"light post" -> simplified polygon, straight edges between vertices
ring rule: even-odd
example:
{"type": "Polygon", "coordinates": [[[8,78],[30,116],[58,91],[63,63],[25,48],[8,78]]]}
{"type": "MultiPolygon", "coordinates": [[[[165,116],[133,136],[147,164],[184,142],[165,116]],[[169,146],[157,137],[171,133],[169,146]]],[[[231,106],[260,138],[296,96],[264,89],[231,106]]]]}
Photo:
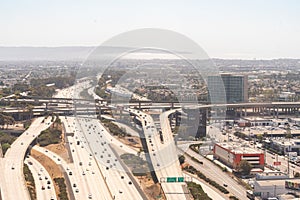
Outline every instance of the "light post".
{"type": "Polygon", "coordinates": [[[276,197],[276,185],[274,185],[274,197],[276,197]]]}

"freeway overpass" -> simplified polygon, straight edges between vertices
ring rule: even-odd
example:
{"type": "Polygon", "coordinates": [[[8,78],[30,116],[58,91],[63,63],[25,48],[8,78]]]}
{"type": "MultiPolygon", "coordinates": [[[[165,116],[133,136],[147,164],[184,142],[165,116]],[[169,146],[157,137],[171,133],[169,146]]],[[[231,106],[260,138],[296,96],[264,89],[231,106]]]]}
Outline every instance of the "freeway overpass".
{"type": "MultiPolygon", "coordinates": [[[[83,111],[84,109],[88,109],[88,111],[95,110],[103,110],[111,108],[110,104],[123,108],[134,108],[142,110],[145,109],[149,110],[154,109],[161,109],[166,110],[180,108],[184,107],[189,108],[196,108],[203,111],[208,112],[213,111],[219,113],[225,113],[233,115],[246,116],[252,113],[260,113],[264,115],[272,115],[275,117],[281,114],[298,114],[300,107],[300,102],[270,102],[248,103],[234,103],[226,104],[222,103],[218,104],[209,104],[206,102],[201,102],[195,105],[195,102],[191,102],[185,101],[181,102],[169,101],[139,101],[141,100],[120,101],[116,103],[111,104],[111,100],[103,99],[99,99],[95,100],[91,99],[67,98],[60,98],[38,97],[28,97],[24,98],[8,98],[0,99],[0,102],[31,103],[38,105],[44,105],[44,109],[40,106],[40,110],[37,109],[33,111],[35,115],[41,115],[43,112],[51,110],[60,114],[72,114],[71,109],[75,105],[78,111],[83,111]]],[[[13,113],[26,112],[26,110],[18,108],[13,109],[3,110],[3,112],[13,113]]]]}

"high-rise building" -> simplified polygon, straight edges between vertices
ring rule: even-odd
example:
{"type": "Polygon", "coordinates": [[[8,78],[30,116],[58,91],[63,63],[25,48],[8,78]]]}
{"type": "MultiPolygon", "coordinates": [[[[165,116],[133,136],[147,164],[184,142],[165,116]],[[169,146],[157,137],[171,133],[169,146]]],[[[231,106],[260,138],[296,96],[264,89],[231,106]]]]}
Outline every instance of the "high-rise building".
{"type": "Polygon", "coordinates": [[[221,102],[226,100],[227,103],[246,102],[248,102],[248,79],[247,75],[224,74],[223,74],[219,75],[221,76],[208,76],[208,88],[210,96],[211,101],[216,102],[221,102]],[[225,97],[224,95],[226,95],[226,99],[225,97]]]}

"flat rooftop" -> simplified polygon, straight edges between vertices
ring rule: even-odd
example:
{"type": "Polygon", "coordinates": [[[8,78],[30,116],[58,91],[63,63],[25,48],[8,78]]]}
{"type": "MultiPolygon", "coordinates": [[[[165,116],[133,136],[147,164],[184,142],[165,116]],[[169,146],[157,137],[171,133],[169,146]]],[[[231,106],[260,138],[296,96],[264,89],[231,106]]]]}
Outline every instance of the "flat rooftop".
{"type": "Polygon", "coordinates": [[[263,153],[259,150],[251,148],[249,145],[242,144],[237,142],[227,142],[225,143],[217,143],[218,145],[223,147],[224,148],[228,149],[232,152],[238,154],[261,154],[263,153]]]}
{"type": "Polygon", "coordinates": [[[248,116],[250,117],[242,117],[243,120],[250,121],[267,121],[271,122],[272,120],[273,119],[269,119],[260,117],[254,117],[248,116]]]}
{"type": "Polygon", "coordinates": [[[271,186],[278,185],[276,186],[280,185],[284,186],[285,185],[285,181],[287,181],[295,183],[300,184],[300,179],[283,179],[281,180],[257,180],[256,183],[261,186],[271,186]]]}

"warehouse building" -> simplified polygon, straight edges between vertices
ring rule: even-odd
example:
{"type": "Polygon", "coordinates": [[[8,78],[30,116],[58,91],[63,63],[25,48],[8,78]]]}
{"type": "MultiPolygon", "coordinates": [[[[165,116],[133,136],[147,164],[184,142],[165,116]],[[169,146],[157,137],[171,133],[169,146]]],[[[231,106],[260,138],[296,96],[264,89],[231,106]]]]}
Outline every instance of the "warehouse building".
{"type": "Polygon", "coordinates": [[[234,169],[237,169],[239,165],[242,160],[246,160],[255,168],[259,168],[263,169],[264,165],[264,154],[261,152],[248,147],[249,146],[243,146],[239,143],[232,142],[230,143],[218,143],[214,145],[213,154],[214,152],[214,158],[219,160],[224,163],[230,167],[234,169]]]}

